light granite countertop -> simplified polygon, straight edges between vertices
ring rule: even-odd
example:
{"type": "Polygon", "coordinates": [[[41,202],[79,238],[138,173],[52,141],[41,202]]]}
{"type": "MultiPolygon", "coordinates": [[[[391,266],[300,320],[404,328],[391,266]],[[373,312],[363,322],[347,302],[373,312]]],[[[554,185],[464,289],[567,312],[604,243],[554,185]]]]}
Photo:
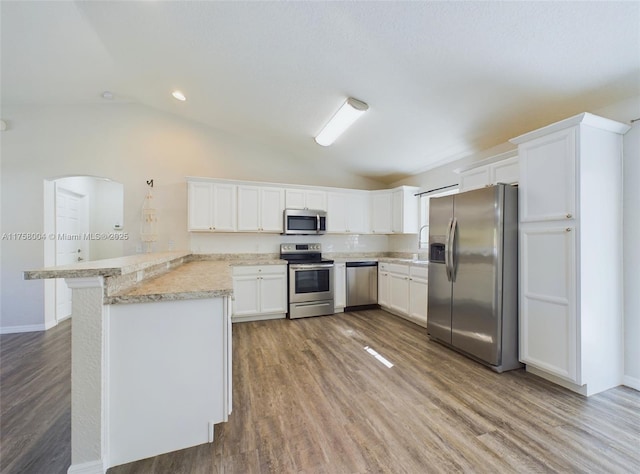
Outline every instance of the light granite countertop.
{"type": "Polygon", "coordinates": [[[105,304],[132,303],[208,298],[232,296],[233,290],[230,261],[194,261],[185,263],[167,272],[141,282],[119,293],[105,297],[105,304]]]}
{"type": "Polygon", "coordinates": [[[143,270],[159,264],[170,263],[176,260],[189,256],[190,252],[183,251],[168,252],[141,254],[100,260],[90,261],[26,271],[24,273],[24,278],[28,280],[35,279],[58,278],[79,278],[97,276],[109,277],[112,276],[119,276],[143,270]]]}
{"type": "Polygon", "coordinates": [[[131,303],[207,298],[233,295],[233,288],[231,266],[273,265],[287,265],[287,261],[270,254],[261,255],[249,254],[196,255],[184,251],[141,254],[24,271],[24,279],[105,277],[104,304],[131,303]]]}

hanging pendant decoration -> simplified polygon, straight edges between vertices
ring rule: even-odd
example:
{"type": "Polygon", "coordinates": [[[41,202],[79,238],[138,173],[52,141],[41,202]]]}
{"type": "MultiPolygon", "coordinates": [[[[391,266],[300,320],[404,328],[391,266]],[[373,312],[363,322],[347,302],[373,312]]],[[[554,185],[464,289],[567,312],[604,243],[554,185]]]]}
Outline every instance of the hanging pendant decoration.
{"type": "Polygon", "coordinates": [[[157,219],[156,210],[153,201],[153,196],[152,192],[153,184],[153,179],[146,182],[149,187],[142,206],[141,219],[141,240],[144,244],[145,248],[144,251],[148,253],[152,252],[152,243],[157,241],[157,219]]]}

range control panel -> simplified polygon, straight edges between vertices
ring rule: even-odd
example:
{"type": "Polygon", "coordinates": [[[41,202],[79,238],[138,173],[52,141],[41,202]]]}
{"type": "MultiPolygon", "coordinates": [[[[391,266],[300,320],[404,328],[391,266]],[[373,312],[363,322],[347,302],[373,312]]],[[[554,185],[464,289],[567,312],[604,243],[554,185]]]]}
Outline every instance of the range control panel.
{"type": "Polygon", "coordinates": [[[317,243],[313,243],[309,244],[280,244],[280,254],[295,253],[306,253],[304,252],[316,253],[321,252],[321,244],[317,243]]]}

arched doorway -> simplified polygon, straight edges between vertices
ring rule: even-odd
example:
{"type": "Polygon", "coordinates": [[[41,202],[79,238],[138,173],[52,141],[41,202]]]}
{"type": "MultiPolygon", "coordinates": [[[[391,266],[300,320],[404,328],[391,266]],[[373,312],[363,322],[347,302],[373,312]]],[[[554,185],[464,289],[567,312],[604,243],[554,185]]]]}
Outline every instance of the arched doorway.
{"type": "MultiPolygon", "coordinates": [[[[46,239],[44,251],[45,266],[63,265],[72,263],[123,256],[123,240],[102,239],[100,236],[122,230],[124,219],[123,205],[124,195],[122,184],[106,178],[87,176],[68,176],[44,180],[44,230],[47,235],[55,235],[55,239],[46,239]]],[[[55,280],[45,280],[45,327],[51,327],[71,316],[71,292],[62,278],[55,280]]]]}

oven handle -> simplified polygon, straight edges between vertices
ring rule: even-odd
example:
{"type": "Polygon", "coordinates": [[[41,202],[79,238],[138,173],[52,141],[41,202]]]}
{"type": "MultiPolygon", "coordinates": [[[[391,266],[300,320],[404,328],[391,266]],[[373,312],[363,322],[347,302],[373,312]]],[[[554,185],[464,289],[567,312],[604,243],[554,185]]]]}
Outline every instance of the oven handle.
{"type": "Polygon", "coordinates": [[[326,264],[290,264],[289,267],[294,270],[301,269],[313,269],[330,268],[334,267],[334,263],[328,263],[326,264]]]}

